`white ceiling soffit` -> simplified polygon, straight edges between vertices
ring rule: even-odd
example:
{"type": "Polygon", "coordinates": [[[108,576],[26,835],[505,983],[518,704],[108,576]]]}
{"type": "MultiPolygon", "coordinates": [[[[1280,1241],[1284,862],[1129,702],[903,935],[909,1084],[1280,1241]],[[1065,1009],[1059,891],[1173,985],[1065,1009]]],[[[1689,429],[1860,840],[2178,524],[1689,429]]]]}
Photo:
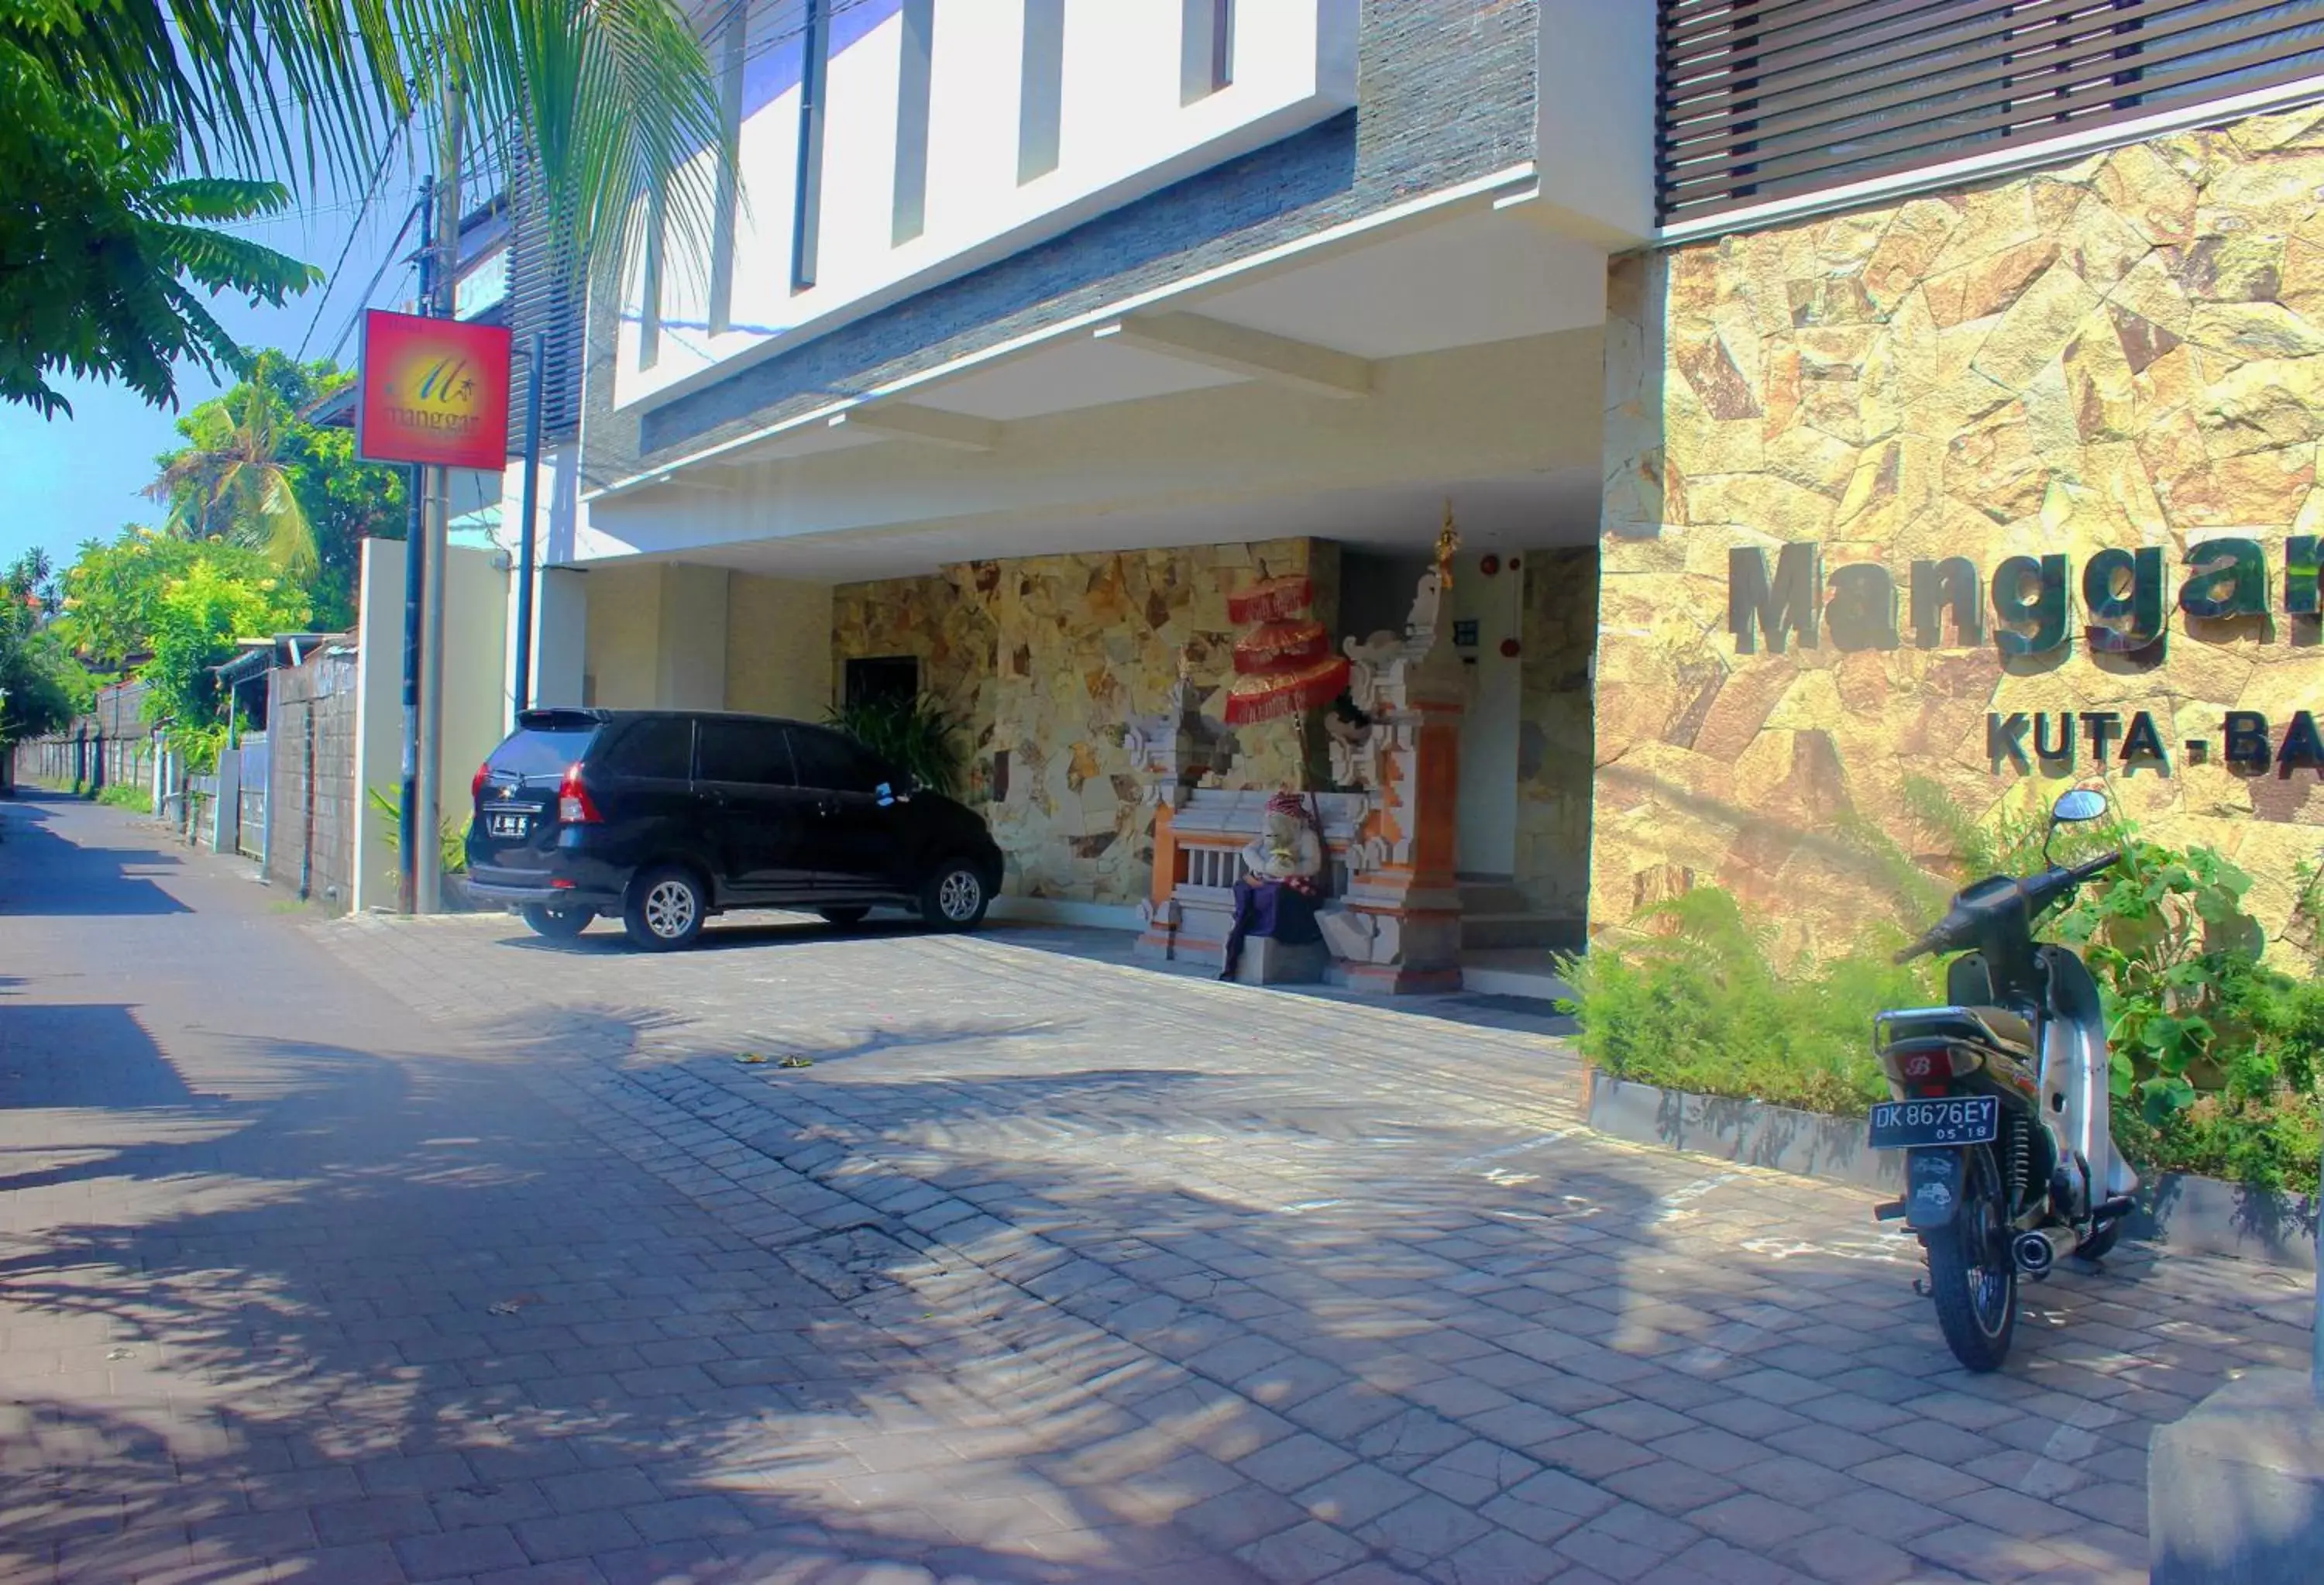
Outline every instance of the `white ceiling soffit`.
{"type": "Polygon", "coordinates": [[[1114,512],[1065,511],[982,518],[900,529],[859,530],[722,545],[640,558],[691,562],[804,581],[835,583],[925,575],[963,561],[1064,553],[1096,553],[1246,541],[1256,536],[1328,538],[1357,548],[1417,551],[1433,547],[1449,498],[1465,545],[1472,548],[1524,549],[1594,542],[1598,530],[1600,481],[1594,469],[1574,468],[1531,475],[1202,502],[1161,510],[1114,512]]]}
{"type": "Polygon", "coordinates": [[[1243,377],[1126,346],[1080,337],[1058,342],[986,370],[915,392],[916,404],[1001,422],[1240,382],[1243,377]]]}
{"type": "Polygon", "coordinates": [[[816,424],[775,433],[718,455],[708,465],[716,469],[742,469],[781,460],[879,444],[890,437],[862,427],[836,427],[816,424]]]}
{"type": "Polygon", "coordinates": [[[1607,255],[1515,214],[1485,210],[1396,235],[1238,288],[1188,299],[1186,311],[1133,316],[972,374],[927,386],[913,393],[916,405],[1002,422],[1258,379],[1328,397],[1360,395],[1370,379],[1365,362],[1542,335],[1603,323],[1607,255]]]}
{"type": "Polygon", "coordinates": [[[1409,231],[1251,284],[1203,297],[1184,306],[1207,318],[1371,359],[1389,358],[1556,332],[1604,321],[1608,257],[1603,251],[1550,231],[1516,213],[1484,210],[1409,231]]]}

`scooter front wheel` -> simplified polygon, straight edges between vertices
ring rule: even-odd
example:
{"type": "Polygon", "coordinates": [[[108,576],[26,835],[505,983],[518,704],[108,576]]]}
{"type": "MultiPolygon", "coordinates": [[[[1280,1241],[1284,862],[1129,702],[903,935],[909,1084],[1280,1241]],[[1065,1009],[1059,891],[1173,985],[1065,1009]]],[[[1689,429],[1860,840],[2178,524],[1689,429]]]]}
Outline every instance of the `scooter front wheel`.
{"type": "Polygon", "coordinates": [[[1941,1329],[1952,1353],[1969,1371],[1987,1374],[2002,1367],[2011,1346],[2017,1317],[2017,1272],[2009,1247],[2009,1220],[1999,1174],[1989,1150],[1980,1147],[1965,1152],[1962,1195],[1953,1221],[1923,1235],[1929,1258],[1930,1286],[1941,1329]]]}

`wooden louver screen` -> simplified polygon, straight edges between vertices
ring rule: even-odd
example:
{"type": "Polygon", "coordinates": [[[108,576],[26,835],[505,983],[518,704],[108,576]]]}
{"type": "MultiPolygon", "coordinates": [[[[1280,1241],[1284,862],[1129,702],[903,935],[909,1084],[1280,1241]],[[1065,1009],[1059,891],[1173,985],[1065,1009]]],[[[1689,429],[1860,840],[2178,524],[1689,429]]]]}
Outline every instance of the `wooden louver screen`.
{"type": "Polygon", "coordinates": [[[2324,0],[1662,0],[1660,23],[1657,172],[1659,217],[1665,226],[2288,83],[2324,73],[2324,0]]]}

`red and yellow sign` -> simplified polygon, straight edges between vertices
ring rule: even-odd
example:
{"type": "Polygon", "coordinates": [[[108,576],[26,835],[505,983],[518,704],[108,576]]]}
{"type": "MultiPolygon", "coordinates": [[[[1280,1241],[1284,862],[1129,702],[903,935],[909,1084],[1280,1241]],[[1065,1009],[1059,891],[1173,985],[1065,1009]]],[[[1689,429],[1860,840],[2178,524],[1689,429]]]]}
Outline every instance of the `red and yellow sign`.
{"type": "Polygon", "coordinates": [[[364,319],[355,450],[363,460],[500,471],[506,464],[511,374],[511,332],[506,328],[369,309],[364,319]]]}

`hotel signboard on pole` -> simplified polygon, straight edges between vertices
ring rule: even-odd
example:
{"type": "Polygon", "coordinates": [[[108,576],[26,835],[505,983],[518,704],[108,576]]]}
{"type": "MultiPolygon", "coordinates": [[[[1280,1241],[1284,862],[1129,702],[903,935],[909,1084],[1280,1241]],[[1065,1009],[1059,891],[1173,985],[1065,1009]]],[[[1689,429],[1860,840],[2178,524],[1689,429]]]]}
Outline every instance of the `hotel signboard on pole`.
{"type": "Polygon", "coordinates": [[[511,378],[511,335],[508,328],[372,309],[366,313],[361,357],[355,450],[362,460],[500,472],[506,465],[511,378]]]}

